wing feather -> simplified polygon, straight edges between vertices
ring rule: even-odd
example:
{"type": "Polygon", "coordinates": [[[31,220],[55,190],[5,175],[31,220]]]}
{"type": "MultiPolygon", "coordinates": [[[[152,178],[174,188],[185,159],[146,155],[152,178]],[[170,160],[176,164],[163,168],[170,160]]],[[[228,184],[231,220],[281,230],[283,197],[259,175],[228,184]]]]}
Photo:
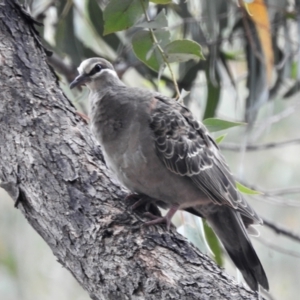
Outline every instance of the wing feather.
{"type": "Polygon", "coordinates": [[[169,170],[181,176],[189,177],[196,186],[201,190],[216,204],[229,206],[239,210],[243,214],[253,219],[260,220],[253,210],[242,197],[236,188],[235,181],[228,167],[215,142],[209,135],[207,130],[204,125],[196,120],[187,108],[172,100],[156,94],[156,106],[152,109],[151,114],[150,126],[154,134],[156,148],[157,154],[169,170]]]}

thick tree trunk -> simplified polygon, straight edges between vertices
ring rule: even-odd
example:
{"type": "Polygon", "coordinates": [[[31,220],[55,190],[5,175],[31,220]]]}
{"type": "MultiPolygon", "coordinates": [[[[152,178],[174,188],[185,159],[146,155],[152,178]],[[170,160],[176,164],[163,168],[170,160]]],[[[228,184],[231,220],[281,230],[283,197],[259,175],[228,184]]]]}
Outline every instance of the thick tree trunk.
{"type": "Polygon", "coordinates": [[[46,55],[36,35],[31,19],[11,0],[3,0],[0,5],[0,64],[1,68],[0,95],[0,178],[3,186],[18,203],[18,207],[28,221],[43,238],[63,266],[70,270],[81,286],[88,291],[92,299],[256,299],[255,294],[237,285],[207,257],[203,255],[174,230],[169,233],[159,226],[148,228],[141,227],[140,217],[127,211],[123,201],[124,191],[111,179],[102,159],[101,152],[87,126],[76,116],[74,108],[59,88],[56,77],[46,62],[46,55]]]}

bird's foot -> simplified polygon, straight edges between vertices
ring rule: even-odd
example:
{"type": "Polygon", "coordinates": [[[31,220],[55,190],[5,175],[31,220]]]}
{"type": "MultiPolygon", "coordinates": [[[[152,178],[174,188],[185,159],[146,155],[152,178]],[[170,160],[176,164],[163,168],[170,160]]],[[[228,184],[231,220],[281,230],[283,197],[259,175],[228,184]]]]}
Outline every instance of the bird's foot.
{"type": "Polygon", "coordinates": [[[143,215],[152,219],[151,221],[148,221],[143,224],[143,226],[148,226],[152,225],[161,224],[165,223],[167,227],[168,232],[169,231],[172,223],[171,224],[171,220],[174,215],[178,209],[179,207],[179,205],[175,205],[173,206],[172,206],[164,217],[153,215],[152,213],[148,212],[144,213],[143,215]]]}
{"type": "Polygon", "coordinates": [[[90,118],[86,115],[85,114],[78,111],[76,111],[76,115],[77,115],[82,118],[85,123],[88,124],[89,124],[90,118]]]}
{"type": "Polygon", "coordinates": [[[125,201],[130,202],[130,204],[128,207],[129,210],[132,211],[142,206],[144,206],[144,207],[147,212],[151,211],[153,214],[154,215],[161,217],[160,211],[159,210],[155,204],[156,200],[145,195],[141,195],[133,193],[132,194],[128,194],[125,198],[125,201]],[[132,205],[131,203],[134,201],[134,202],[132,205]]]}

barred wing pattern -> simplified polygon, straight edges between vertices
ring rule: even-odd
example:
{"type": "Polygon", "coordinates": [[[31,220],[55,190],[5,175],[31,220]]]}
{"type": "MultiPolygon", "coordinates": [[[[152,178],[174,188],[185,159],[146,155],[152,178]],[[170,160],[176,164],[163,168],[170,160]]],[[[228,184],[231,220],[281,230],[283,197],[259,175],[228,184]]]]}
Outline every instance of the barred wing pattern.
{"type": "Polygon", "coordinates": [[[152,111],[151,115],[150,126],[154,134],[156,150],[157,154],[169,170],[181,176],[186,176],[216,204],[221,205],[226,205],[238,210],[244,215],[260,223],[260,219],[253,210],[242,197],[236,188],[235,182],[226,163],[213,139],[210,136],[205,126],[196,120],[187,108],[172,100],[159,95],[155,95],[156,104],[152,111]]]}

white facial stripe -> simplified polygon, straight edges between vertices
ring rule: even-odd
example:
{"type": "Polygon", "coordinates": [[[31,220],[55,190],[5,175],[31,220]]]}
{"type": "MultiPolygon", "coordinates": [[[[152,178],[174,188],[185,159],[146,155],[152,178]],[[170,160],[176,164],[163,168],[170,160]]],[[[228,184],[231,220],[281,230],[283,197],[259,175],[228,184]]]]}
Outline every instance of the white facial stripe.
{"type": "Polygon", "coordinates": [[[103,69],[102,68],[101,73],[107,72],[118,78],[118,76],[115,70],[107,69],[103,69]]]}
{"type": "Polygon", "coordinates": [[[89,64],[89,60],[84,60],[86,61],[83,61],[77,69],[80,75],[84,74],[84,70],[86,69],[89,64]]]}
{"type": "MultiPolygon", "coordinates": [[[[84,74],[86,69],[89,62],[86,60],[81,63],[81,64],[77,69],[80,75],[84,74]]],[[[108,72],[114,76],[118,78],[118,76],[116,72],[114,71],[116,70],[106,69],[102,69],[100,73],[107,72],[108,72]]],[[[94,74],[97,75],[97,74],[98,73],[94,74]]]]}

